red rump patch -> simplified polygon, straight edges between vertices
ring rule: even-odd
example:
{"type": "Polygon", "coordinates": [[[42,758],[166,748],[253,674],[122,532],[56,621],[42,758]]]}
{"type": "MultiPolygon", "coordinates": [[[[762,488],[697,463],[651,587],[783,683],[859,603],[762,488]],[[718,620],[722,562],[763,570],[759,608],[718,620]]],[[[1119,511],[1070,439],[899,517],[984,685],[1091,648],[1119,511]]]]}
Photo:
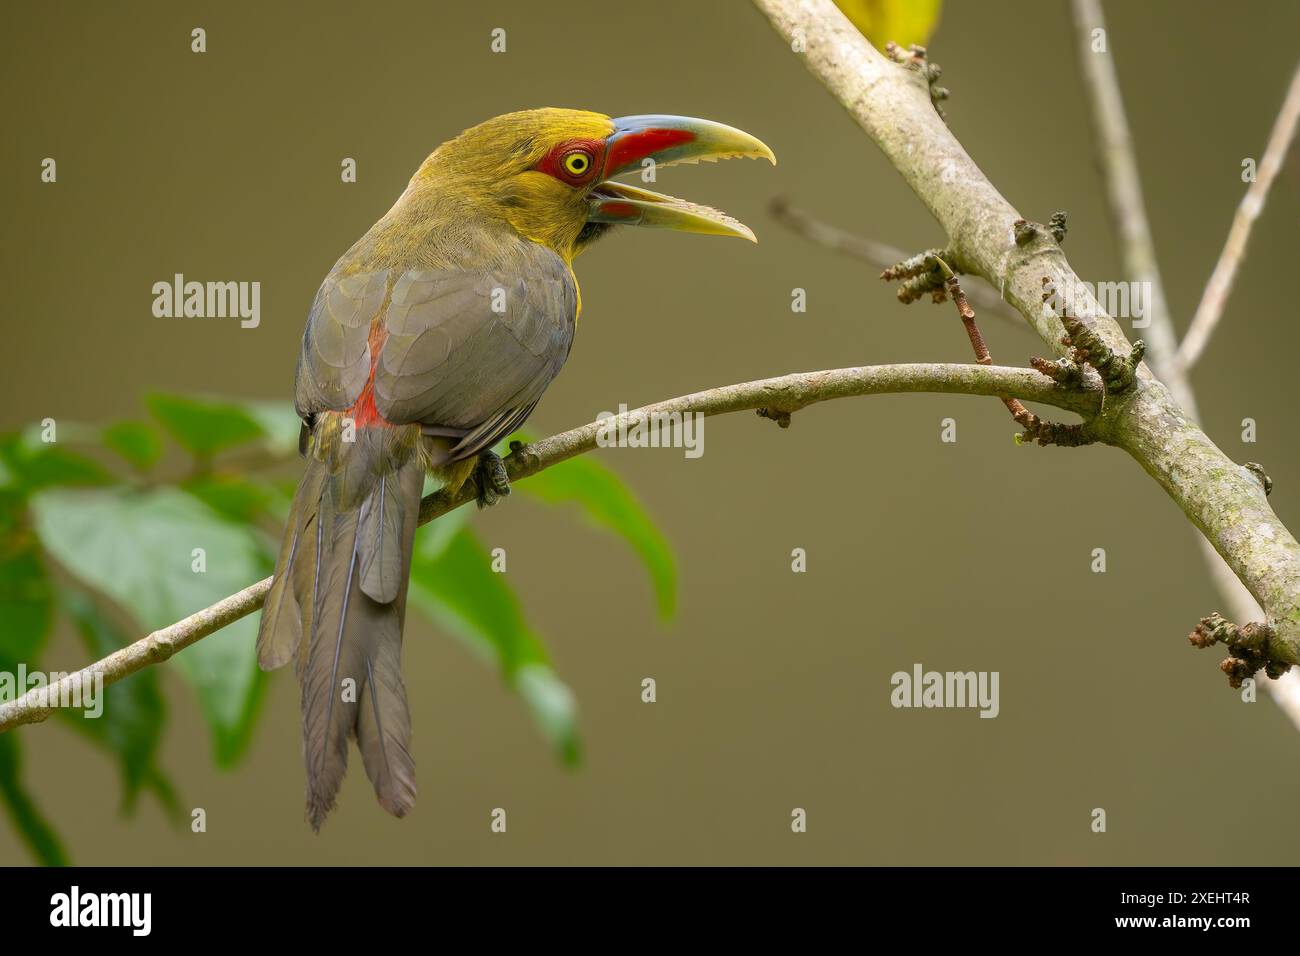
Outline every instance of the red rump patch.
{"type": "Polygon", "coordinates": [[[374,375],[373,367],[371,373],[358,399],[349,411],[349,415],[357,427],[365,427],[377,424],[383,426],[389,425],[379,413],[375,403],[374,388],[374,375]]]}
{"type": "Polygon", "coordinates": [[[374,380],[377,363],[388,334],[381,316],[372,323],[367,341],[370,349],[370,371],[366,382],[358,398],[348,413],[357,428],[375,425],[383,427],[391,427],[391,423],[385,420],[379,412],[375,401],[374,380]]]}

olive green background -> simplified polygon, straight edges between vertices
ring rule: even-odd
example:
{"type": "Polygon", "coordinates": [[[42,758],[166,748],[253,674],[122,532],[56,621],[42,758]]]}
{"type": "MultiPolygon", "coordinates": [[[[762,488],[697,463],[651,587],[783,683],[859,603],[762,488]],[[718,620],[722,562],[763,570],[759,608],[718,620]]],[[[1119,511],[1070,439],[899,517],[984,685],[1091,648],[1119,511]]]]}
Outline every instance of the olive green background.
{"type": "MultiPolygon", "coordinates": [[[[602,450],[655,516],[679,555],[681,614],[662,626],[645,575],[626,546],[570,514],[517,497],[474,520],[486,545],[508,550],[510,580],[581,704],[587,760],[576,773],[558,767],[516,698],[461,645],[412,615],[404,648],[421,788],[416,812],[400,822],[381,812],[355,762],[337,811],[317,838],[304,823],[296,683],[288,672],[274,675],[250,754],[233,772],[215,771],[195,702],[174,671],[164,677],[171,713],[162,758],[186,805],[207,809],[207,834],[172,827],[149,796],[134,819],[119,816],[116,768],[58,722],[22,729],[30,783],[80,864],[482,863],[1279,864],[1300,861],[1300,736],[1267,697],[1246,705],[1183,635],[1218,603],[1186,519],[1118,449],[1016,448],[1007,414],[993,399],[886,395],[834,402],[799,413],[788,431],[747,414],[709,420],[701,460],[670,450],[602,450]],[[888,677],[917,663],[938,670],[1000,670],[1002,712],[893,710],[888,677]],[[940,443],[940,419],[957,418],[958,443],[940,443]],[[807,808],[808,833],[790,832],[791,808],[807,808]],[[508,810],[508,833],[489,832],[492,808],[508,810]],[[790,572],[792,548],[807,549],[808,573],[790,572]],[[1108,811],[1108,833],[1090,832],[1092,808],[1108,811]],[[640,681],[657,679],[658,703],[641,703],[640,681]],[[1095,547],[1107,549],[1107,573],[1088,570],[1095,547]]],[[[657,188],[726,209],[754,227],[761,244],[649,231],[614,235],[577,262],[585,308],[572,358],[531,422],[543,434],[589,421],[600,411],[789,371],[901,361],[969,361],[969,347],[950,306],[900,306],[870,268],[813,247],[772,221],[766,204],[780,194],[829,221],[912,250],[940,243],[943,235],[888,163],[746,2],[46,4],[19,0],[0,10],[4,298],[0,427],[138,416],[149,388],[287,399],[305,311],[330,264],[391,204],[418,163],[440,142],[489,115],[540,105],[705,116],[747,129],[773,146],[781,165],[740,162],[665,170],[657,188]],[[195,280],[260,280],[263,323],[154,319],[150,286],[178,271],[195,280]],[[43,157],[58,159],[58,184],[38,181],[43,157]],[[192,27],[207,28],[208,53],[190,53],[192,27]],[[357,159],[359,182],[340,183],[341,158],[357,159]],[[489,32],[507,28],[508,53],[490,53],[489,32]],[[792,288],[807,289],[807,313],[790,312],[792,288]]],[[[1186,327],[1242,191],[1241,159],[1259,156],[1296,60],[1300,6],[1254,1],[1108,3],[1109,23],[1173,314],[1186,327]]],[[[1068,256],[1085,279],[1122,280],[1096,166],[1066,4],[950,1],[930,49],[945,71],[951,126],[996,185],[1031,219],[1069,210],[1068,256]]],[[[1292,291],[1300,170],[1294,155],[1276,184],[1219,334],[1194,376],[1208,433],[1235,459],[1263,461],[1275,482],[1272,504],[1293,529],[1300,526],[1294,359],[1300,340],[1292,291]],[[1258,420],[1258,444],[1241,444],[1240,421],[1258,420]]],[[[982,324],[996,360],[1020,364],[1043,347],[1028,331],[986,316],[982,324]]],[[[77,641],[60,630],[43,659],[48,670],[84,663],[77,641]]],[[[0,863],[29,860],[12,831],[0,826],[0,863]]]]}

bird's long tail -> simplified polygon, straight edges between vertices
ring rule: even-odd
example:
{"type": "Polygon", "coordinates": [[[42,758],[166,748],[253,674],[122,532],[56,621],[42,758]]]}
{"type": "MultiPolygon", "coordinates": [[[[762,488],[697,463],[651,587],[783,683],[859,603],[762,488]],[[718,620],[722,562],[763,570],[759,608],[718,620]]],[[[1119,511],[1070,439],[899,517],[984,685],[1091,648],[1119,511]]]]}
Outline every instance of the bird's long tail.
{"type": "Polygon", "coordinates": [[[420,449],[419,428],[356,427],[354,442],[341,440],[338,416],[328,415],[317,426],[304,475],[295,496],[271,588],[264,607],[258,641],[258,659],[262,669],[278,668],[295,656],[301,686],[307,818],[317,831],[334,804],[346,769],[349,736],[355,738],[380,804],[394,816],[403,816],[415,805],[415,770],[410,752],[411,722],[399,663],[411,556],[426,463],[420,449]]]}

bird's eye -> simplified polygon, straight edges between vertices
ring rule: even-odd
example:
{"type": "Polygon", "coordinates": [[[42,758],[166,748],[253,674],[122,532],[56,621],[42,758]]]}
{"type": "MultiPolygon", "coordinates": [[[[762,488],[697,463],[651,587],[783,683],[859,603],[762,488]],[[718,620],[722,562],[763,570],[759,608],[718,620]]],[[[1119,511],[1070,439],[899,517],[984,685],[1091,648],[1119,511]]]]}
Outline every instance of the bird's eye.
{"type": "Polygon", "coordinates": [[[585,151],[578,150],[566,154],[562,161],[563,169],[568,175],[578,178],[585,176],[590,170],[592,166],[592,155],[585,151]]]}

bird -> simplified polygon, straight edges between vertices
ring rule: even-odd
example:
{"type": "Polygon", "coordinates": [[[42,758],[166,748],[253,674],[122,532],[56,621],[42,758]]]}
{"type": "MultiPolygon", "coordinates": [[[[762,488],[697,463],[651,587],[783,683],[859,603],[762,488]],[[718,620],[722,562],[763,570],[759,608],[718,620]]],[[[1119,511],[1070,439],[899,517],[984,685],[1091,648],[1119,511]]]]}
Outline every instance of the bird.
{"type": "Polygon", "coordinates": [[[644,226],[757,240],[747,226],[719,211],[612,178],[674,164],[744,157],[776,161],[771,149],[750,134],[721,123],[669,114],[607,115],[575,109],[546,108],[514,112],[490,119],[443,143],[423,161],[394,205],[336,262],[318,289],[308,314],[295,374],[294,405],[302,422],[300,450],[307,463],[294,496],[256,639],[259,667],[271,671],[293,660],[300,685],[307,821],[317,833],[336,802],[354,739],[380,806],[398,818],[412,811],[417,793],[410,718],[400,659],[410,561],[425,475],[430,472],[454,494],[471,481],[480,508],[510,493],[506,469],[492,447],[524,424],[569,356],[581,305],[572,261],[593,243],[621,226],[644,226]]]}

